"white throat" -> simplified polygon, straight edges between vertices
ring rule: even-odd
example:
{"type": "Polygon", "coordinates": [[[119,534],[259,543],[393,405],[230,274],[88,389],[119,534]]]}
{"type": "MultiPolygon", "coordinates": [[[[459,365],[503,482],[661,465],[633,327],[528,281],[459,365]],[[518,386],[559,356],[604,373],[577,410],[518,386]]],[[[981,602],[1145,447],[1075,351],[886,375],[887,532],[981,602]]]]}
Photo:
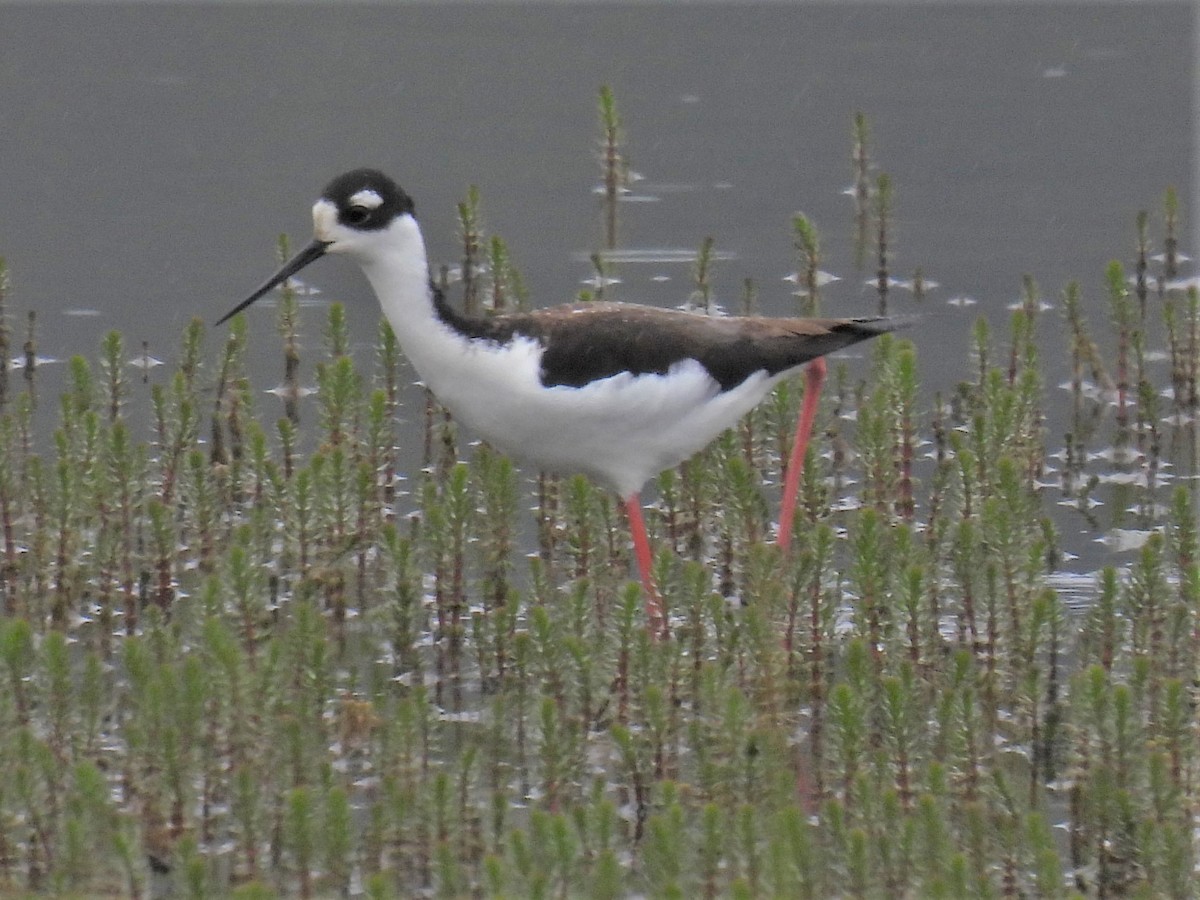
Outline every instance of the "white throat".
{"type": "Polygon", "coordinates": [[[423,382],[452,408],[457,378],[449,362],[469,355],[469,341],[440,319],[435,308],[424,241],[418,223],[410,214],[396,217],[385,229],[372,232],[356,232],[353,240],[345,243],[344,250],[359,262],[374,291],[402,349],[423,382]]]}
{"type": "Polygon", "coordinates": [[[411,214],[397,217],[382,231],[361,234],[361,239],[347,247],[347,251],[358,260],[376,293],[382,309],[399,338],[415,324],[415,320],[434,316],[426,251],[420,228],[411,214]]]}

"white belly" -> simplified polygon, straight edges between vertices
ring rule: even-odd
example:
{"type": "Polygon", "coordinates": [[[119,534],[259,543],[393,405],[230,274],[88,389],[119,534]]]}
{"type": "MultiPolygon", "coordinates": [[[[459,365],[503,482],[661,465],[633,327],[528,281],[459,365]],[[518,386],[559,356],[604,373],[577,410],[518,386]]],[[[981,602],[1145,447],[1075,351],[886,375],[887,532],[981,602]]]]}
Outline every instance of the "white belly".
{"type": "Polygon", "coordinates": [[[534,340],[519,339],[502,349],[487,345],[476,346],[447,365],[444,358],[422,378],[454,416],[491,443],[518,460],[558,473],[583,472],[625,497],[638,490],[654,475],[690,457],[755,406],[784,375],[757,373],[735,388],[724,393],[698,362],[690,360],[675,364],[666,376],[621,374],[579,387],[543,387],[538,376],[539,347],[534,340]]]}

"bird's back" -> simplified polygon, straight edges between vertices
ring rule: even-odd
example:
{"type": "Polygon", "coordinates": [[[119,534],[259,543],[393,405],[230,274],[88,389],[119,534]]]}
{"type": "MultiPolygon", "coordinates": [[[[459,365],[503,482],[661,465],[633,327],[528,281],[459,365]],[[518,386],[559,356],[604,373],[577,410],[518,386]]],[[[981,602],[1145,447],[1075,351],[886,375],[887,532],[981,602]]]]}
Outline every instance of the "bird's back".
{"type": "Polygon", "coordinates": [[[852,344],[904,326],[904,321],[883,317],[861,318],[805,318],[721,317],[621,303],[597,302],[560,306],[533,312],[470,318],[450,314],[455,328],[473,338],[503,344],[518,336],[530,337],[542,347],[540,379],[545,386],[579,387],[623,373],[664,375],[679,362],[692,358],[702,365],[723,392],[739,385],[756,372],[775,375],[852,344]]]}

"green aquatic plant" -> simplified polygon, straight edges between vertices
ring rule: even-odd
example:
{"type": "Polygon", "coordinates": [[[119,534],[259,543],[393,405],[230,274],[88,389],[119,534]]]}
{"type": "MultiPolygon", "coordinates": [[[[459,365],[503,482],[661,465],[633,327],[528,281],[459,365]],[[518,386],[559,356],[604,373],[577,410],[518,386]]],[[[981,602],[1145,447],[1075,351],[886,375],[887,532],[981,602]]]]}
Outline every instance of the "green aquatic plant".
{"type": "MultiPolygon", "coordinates": [[[[963,381],[928,403],[917,348],[904,339],[879,339],[867,366],[839,362],[818,422],[826,436],[803,463],[802,528],[786,556],[771,544],[771,516],[801,389],[786,383],[752,416],[682,467],[662,474],[646,520],[662,548],[653,572],[672,620],[671,640],[648,639],[621,511],[587,479],[535,477],[487,445],[469,446],[437,406],[407,408],[407,371],[391,329],[381,324],[373,354],[353,354],[345,309],[329,307],[312,400],[298,386],[307,311],[286,304],[279,315],[285,386],[283,416],[264,409],[246,371],[247,330],[242,318],[210,349],[198,322],[187,325],[174,363],[138,382],[125,376],[128,346],[115,332],[102,337],[95,360],[71,359],[57,405],[37,397],[38,378],[0,407],[0,768],[0,892],[76,896],[169,891],[188,896],[432,896],[1073,896],[1188,896],[1195,863],[1196,754],[1191,701],[1200,579],[1194,481],[1169,476],[1194,470],[1198,298],[1156,276],[1147,218],[1138,217],[1132,291],[1118,262],[1107,269],[1108,319],[1088,323],[1078,283],[1062,291],[1066,329],[1057,349],[1032,277],[1007,324],[979,320],[962,352],[963,381]],[[1083,588],[1083,607],[1059,586],[1077,528],[1125,527],[1136,541],[1083,588]],[[1047,451],[1047,384],[1058,349],[1069,376],[1070,431],[1058,474],[1047,451]],[[425,424],[427,469],[398,436],[397,415],[425,424]],[[1162,339],[1170,360],[1159,368],[1150,353],[1162,339]],[[1112,376],[1098,347],[1112,345],[1112,376]]],[[[507,245],[483,233],[475,191],[461,210],[465,252],[480,308],[510,309],[525,302],[507,245]]],[[[891,213],[890,181],[870,178],[863,118],[857,120],[855,161],[867,207],[891,213]]],[[[804,300],[816,300],[817,233],[793,221],[804,300]]],[[[611,93],[600,95],[607,155],[625,162],[611,93]]],[[[701,253],[696,290],[713,297],[712,253],[701,253]]]]}

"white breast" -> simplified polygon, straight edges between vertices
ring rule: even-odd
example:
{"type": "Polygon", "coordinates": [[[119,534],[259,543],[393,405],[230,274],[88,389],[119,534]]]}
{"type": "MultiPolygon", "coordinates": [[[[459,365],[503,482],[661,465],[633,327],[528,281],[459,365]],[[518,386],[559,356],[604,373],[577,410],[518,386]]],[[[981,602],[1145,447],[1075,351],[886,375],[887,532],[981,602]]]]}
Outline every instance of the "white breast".
{"type": "Polygon", "coordinates": [[[674,365],[666,375],[623,373],[578,387],[543,387],[539,377],[541,348],[533,339],[519,338],[504,347],[475,341],[451,359],[444,358],[422,375],[427,385],[456,418],[514,458],[553,472],[589,474],[624,497],[640,489],[653,475],[690,457],[755,406],[780,378],[759,373],[725,393],[698,362],[690,359],[674,365]]]}

